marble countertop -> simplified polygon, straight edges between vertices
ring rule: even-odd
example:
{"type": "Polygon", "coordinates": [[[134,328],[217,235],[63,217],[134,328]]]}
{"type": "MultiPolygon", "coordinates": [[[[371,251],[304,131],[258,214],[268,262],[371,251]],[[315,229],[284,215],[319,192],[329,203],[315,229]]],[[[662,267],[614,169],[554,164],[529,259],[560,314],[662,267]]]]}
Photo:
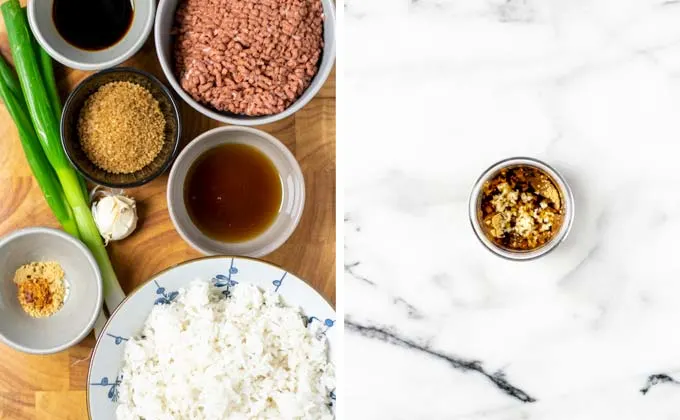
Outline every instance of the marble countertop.
{"type": "Polygon", "coordinates": [[[680,48],[680,0],[347,0],[344,11],[342,131],[345,195],[345,403],[347,419],[564,420],[680,420],[680,48]],[[508,262],[493,255],[480,244],[469,225],[467,203],[471,186],[484,169],[500,159],[519,155],[533,156],[551,164],[564,174],[573,189],[576,205],[575,221],[568,239],[551,254],[532,262],[508,262]]]}

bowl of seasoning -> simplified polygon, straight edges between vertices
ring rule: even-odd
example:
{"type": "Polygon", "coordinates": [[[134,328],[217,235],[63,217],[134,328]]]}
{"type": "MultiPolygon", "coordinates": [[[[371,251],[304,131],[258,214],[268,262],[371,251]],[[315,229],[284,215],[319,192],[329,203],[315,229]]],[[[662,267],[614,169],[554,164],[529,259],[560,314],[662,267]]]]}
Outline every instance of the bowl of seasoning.
{"type": "Polygon", "coordinates": [[[115,68],[99,72],[85,79],[69,96],[65,104],[61,122],[61,137],[66,154],[77,170],[92,182],[114,188],[127,188],[145,184],[160,175],[170,166],[178,151],[181,129],[181,122],[177,104],[168,89],[157,79],[148,73],[133,68],[115,68]]]}
{"type": "Polygon", "coordinates": [[[495,254],[511,260],[531,260],[546,254],[552,250],[566,238],[571,227],[574,215],[574,199],[570,188],[563,176],[548,164],[534,158],[518,157],[503,160],[493,165],[482,174],[473,187],[469,202],[469,215],[474,232],[482,243],[495,254]]]}
{"type": "Polygon", "coordinates": [[[29,353],[44,354],[59,352],[79,342],[90,332],[101,309],[103,296],[101,275],[97,263],[89,250],[77,239],[59,230],[48,228],[36,227],[16,231],[0,239],[0,341],[18,350],[29,353]]]}
{"type": "Polygon", "coordinates": [[[54,59],[66,66],[83,70],[99,70],[115,66],[133,56],[144,44],[152,29],[156,10],[156,0],[37,0],[28,2],[27,8],[29,25],[38,42],[48,53],[54,59]]]}
{"type": "Polygon", "coordinates": [[[258,257],[271,253],[285,242],[297,227],[304,208],[305,198],[304,180],[300,167],[291,152],[276,138],[262,131],[246,127],[229,126],[216,128],[196,137],[179,155],[170,173],[167,192],[168,207],[173,224],[184,240],[197,250],[208,255],[238,255],[258,257]]]}

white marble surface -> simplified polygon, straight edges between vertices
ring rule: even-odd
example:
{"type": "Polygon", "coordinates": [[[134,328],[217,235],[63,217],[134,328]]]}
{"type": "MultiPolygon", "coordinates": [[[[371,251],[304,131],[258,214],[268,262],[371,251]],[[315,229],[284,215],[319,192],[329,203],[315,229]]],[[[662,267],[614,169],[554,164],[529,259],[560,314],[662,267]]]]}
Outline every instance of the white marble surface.
{"type": "Polygon", "coordinates": [[[663,382],[642,393],[650,375],[662,374],[680,380],[680,0],[346,0],[344,29],[341,146],[345,191],[345,385],[342,391],[348,419],[633,420],[680,419],[680,383],[663,382]],[[520,263],[501,260],[484,249],[470,229],[467,211],[468,191],[482,170],[499,159],[522,154],[543,159],[561,170],[574,190],[577,212],[571,235],[555,252],[537,261],[520,263]]]}

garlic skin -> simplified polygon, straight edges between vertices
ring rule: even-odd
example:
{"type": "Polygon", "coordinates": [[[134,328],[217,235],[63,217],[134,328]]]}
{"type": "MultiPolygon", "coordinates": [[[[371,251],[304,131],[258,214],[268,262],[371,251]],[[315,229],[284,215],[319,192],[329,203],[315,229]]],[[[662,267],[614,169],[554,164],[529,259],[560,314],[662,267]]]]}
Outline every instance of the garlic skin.
{"type": "Polygon", "coordinates": [[[138,220],[135,201],[131,198],[124,195],[107,194],[92,204],[92,214],[98,229],[104,240],[106,245],[110,241],[114,241],[123,239],[127,237],[135,230],[138,220]]]}

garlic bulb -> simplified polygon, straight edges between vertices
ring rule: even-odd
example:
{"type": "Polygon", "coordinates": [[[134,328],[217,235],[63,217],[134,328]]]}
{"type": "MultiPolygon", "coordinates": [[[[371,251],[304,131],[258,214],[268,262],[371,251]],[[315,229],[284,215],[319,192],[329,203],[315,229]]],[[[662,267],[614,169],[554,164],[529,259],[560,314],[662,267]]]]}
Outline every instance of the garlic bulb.
{"type": "Polygon", "coordinates": [[[103,193],[103,197],[96,201],[92,205],[92,214],[99,231],[107,245],[109,241],[121,240],[129,236],[136,229],[138,218],[134,199],[121,194],[103,193]]]}

